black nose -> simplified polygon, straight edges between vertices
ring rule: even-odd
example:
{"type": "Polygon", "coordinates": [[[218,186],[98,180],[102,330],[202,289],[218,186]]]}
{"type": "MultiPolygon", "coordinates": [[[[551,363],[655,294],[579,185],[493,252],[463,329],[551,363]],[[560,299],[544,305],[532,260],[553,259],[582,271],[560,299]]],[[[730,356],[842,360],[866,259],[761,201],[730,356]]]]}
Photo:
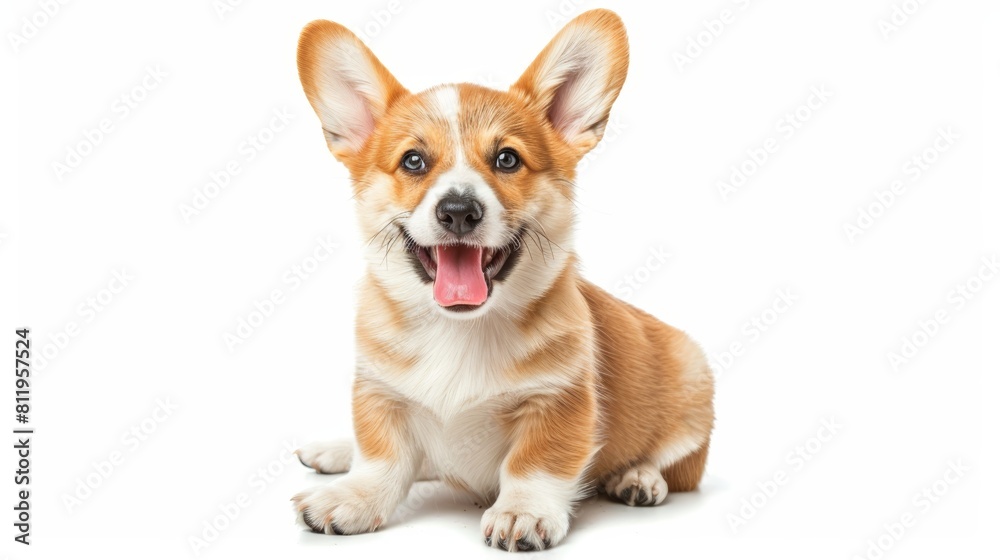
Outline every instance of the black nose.
{"type": "Polygon", "coordinates": [[[436,217],[444,228],[459,236],[469,233],[481,222],[483,215],[482,207],[475,199],[461,196],[446,196],[437,204],[436,217]]]}

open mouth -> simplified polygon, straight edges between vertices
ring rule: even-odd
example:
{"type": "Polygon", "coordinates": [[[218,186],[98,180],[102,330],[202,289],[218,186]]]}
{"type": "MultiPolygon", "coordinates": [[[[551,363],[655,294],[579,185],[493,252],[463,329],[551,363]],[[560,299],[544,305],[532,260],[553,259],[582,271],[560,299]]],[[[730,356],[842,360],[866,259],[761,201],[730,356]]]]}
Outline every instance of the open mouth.
{"type": "Polygon", "coordinates": [[[451,311],[470,311],[483,305],[491,294],[494,280],[503,280],[514,266],[520,247],[520,234],[510,244],[498,248],[461,244],[449,244],[426,247],[418,245],[407,235],[407,246],[415,259],[418,271],[426,281],[433,282],[435,302],[451,311]]]}

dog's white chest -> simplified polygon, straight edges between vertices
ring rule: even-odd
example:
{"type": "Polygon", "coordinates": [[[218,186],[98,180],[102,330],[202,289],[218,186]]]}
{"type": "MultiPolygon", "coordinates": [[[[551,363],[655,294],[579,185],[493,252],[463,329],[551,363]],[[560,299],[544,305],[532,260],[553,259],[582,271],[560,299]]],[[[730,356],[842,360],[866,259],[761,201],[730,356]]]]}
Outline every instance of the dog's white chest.
{"type": "Polygon", "coordinates": [[[496,406],[491,402],[468,408],[444,422],[428,413],[419,416],[414,426],[415,435],[421,442],[427,458],[440,479],[459,484],[487,499],[494,497],[499,485],[500,468],[509,450],[509,440],[497,416],[496,406]]]}
{"type": "Polygon", "coordinates": [[[501,420],[502,414],[517,402],[518,396],[528,385],[510,382],[504,370],[516,355],[518,348],[507,346],[516,340],[516,336],[498,329],[473,329],[452,323],[444,326],[432,324],[422,331],[419,340],[408,341],[418,358],[407,374],[383,379],[395,391],[411,402],[416,410],[411,417],[413,433],[440,478],[458,482],[487,499],[494,494],[499,484],[499,472],[510,445],[501,420]]]}
{"type": "Polygon", "coordinates": [[[413,366],[404,374],[382,379],[401,395],[427,409],[443,422],[448,422],[468,410],[521,389],[510,382],[504,371],[523,349],[518,346],[517,335],[496,324],[472,326],[450,321],[433,321],[420,329],[418,335],[400,344],[406,346],[407,354],[416,356],[413,366]]]}

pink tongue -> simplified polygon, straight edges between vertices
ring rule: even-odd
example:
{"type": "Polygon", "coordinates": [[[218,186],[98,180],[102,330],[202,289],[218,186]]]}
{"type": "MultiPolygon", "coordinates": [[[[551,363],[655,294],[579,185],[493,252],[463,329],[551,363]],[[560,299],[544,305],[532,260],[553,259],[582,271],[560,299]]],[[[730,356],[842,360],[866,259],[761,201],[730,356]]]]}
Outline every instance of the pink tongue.
{"type": "Polygon", "coordinates": [[[486,301],[488,291],[482,265],[483,248],[479,247],[471,247],[462,245],[452,246],[439,245],[435,247],[436,253],[437,267],[434,285],[435,300],[441,305],[446,307],[456,305],[479,305],[486,301]]]}

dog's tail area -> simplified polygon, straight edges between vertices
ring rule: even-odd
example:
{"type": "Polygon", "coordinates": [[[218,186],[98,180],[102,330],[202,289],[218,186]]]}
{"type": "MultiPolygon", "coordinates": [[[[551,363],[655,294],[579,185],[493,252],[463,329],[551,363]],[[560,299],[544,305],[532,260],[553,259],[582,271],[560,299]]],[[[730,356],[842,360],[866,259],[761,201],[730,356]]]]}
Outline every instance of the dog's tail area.
{"type": "Polygon", "coordinates": [[[707,439],[698,449],[674,463],[663,469],[662,473],[666,481],[670,492],[683,492],[696,490],[702,478],[707,460],[709,444],[707,439]]]}

